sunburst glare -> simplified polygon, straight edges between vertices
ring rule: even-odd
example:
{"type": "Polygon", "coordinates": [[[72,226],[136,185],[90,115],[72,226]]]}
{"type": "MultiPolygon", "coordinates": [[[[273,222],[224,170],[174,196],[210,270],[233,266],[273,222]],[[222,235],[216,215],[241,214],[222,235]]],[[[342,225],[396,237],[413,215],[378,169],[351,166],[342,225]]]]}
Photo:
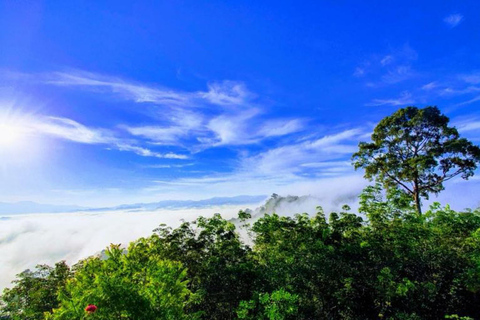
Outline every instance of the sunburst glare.
{"type": "Polygon", "coordinates": [[[24,134],[22,134],[22,129],[21,127],[14,124],[0,123],[0,147],[14,147],[21,143],[24,137],[24,134]]]}

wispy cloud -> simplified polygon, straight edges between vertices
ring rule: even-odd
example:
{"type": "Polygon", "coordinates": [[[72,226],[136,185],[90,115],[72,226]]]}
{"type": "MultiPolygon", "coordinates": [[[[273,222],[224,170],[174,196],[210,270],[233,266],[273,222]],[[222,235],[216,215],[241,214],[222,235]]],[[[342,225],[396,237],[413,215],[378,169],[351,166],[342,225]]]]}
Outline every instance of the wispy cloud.
{"type": "Polygon", "coordinates": [[[404,91],[398,98],[386,99],[375,99],[369,103],[365,104],[367,106],[404,106],[415,103],[415,101],[412,97],[411,93],[404,91]]]}
{"type": "Polygon", "coordinates": [[[391,69],[385,74],[381,77],[383,83],[390,84],[394,84],[408,79],[412,77],[414,73],[409,65],[401,65],[391,69]]]}
{"type": "Polygon", "coordinates": [[[65,86],[75,86],[93,90],[105,89],[126,99],[141,103],[149,103],[167,106],[198,107],[206,103],[209,104],[223,106],[242,105],[248,102],[253,96],[242,82],[230,81],[213,82],[209,83],[207,91],[194,91],[190,92],[172,89],[156,85],[147,85],[130,81],[126,81],[120,78],[82,71],[72,71],[68,72],[53,72],[46,75],[46,83],[54,85],[65,86]]]}
{"type": "Polygon", "coordinates": [[[156,152],[146,148],[128,144],[120,143],[118,143],[113,146],[120,151],[130,151],[135,153],[138,155],[147,157],[151,157],[171,159],[187,159],[188,157],[187,155],[170,152],[166,153],[156,152]]]}
{"type": "Polygon", "coordinates": [[[395,84],[414,77],[416,74],[412,67],[412,63],[418,58],[418,54],[408,43],[398,48],[392,48],[385,54],[374,54],[363,62],[355,69],[354,76],[359,77],[364,77],[369,73],[368,86],[375,87],[395,84]]]}
{"type": "Polygon", "coordinates": [[[58,117],[44,117],[39,121],[33,121],[29,124],[35,131],[37,133],[45,134],[59,138],[75,142],[89,144],[109,144],[116,140],[105,131],[90,128],[70,119],[58,117]]]}
{"type": "Polygon", "coordinates": [[[253,98],[253,94],[247,90],[246,86],[242,82],[230,81],[224,81],[222,82],[215,82],[208,84],[208,92],[199,92],[198,95],[207,100],[213,104],[226,106],[231,105],[241,105],[253,98]]]}
{"type": "Polygon", "coordinates": [[[463,102],[459,103],[454,106],[457,106],[458,107],[467,105],[480,101],[480,96],[477,96],[473,98],[463,102]]]}
{"type": "Polygon", "coordinates": [[[447,76],[441,81],[433,81],[423,86],[422,89],[427,94],[427,98],[436,97],[440,97],[443,99],[450,99],[454,98],[458,99],[463,96],[469,97],[468,99],[461,102],[457,102],[452,104],[454,107],[458,107],[471,104],[480,101],[480,73],[477,71],[466,74],[458,74],[447,76]]]}
{"type": "Polygon", "coordinates": [[[463,74],[459,76],[459,78],[467,83],[472,84],[480,84],[480,72],[475,72],[473,73],[467,74],[463,74]]]}
{"type": "Polygon", "coordinates": [[[47,75],[46,83],[63,86],[76,86],[94,89],[107,89],[128,99],[138,102],[148,102],[165,105],[188,105],[189,101],[194,97],[194,94],[174,91],[159,87],[151,87],[124,81],[118,78],[103,76],[93,73],[78,71],[72,72],[54,72],[47,75]]]}
{"type": "Polygon", "coordinates": [[[467,120],[458,121],[454,123],[457,128],[460,132],[476,131],[479,130],[480,132],[480,119],[465,119],[467,120]]]}
{"type": "Polygon", "coordinates": [[[93,144],[104,145],[111,149],[132,152],[141,156],[174,159],[187,159],[186,155],[171,153],[164,153],[156,152],[146,148],[136,145],[130,141],[117,138],[108,130],[88,127],[71,119],[58,117],[40,117],[34,120],[32,119],[23,123],[24,128],[34,134],[41,134],[73,142],[85,144],[93,144]]]}
{"type": "Polygon", "coordinates": [[[288,135],[303,130],[306,122],[300,119],[276,119],[264,113],[261,106],[255,102],[256,95],[248,90],[244,83],[230,80],[207,83],[207,91],[195,91],[189,92],[131,82],[119,78],[100,75],[93,73],[78,71],[50,73],[47,77],[47,84],[65,86],[82,87],[95,92],[99,90],[108,90],[119,97],[139,103],[147,102],[156,105],[162,106],[162,112],[158,112],[148,124],[138,125],[125,124],[118,126],[135,137],[145,139],[150,143],[158,145],[168,145],[183,146],[194,152],[213,147],[233,145],[244,145],[256,143],[268,138],[288,135]]]}
{"type": "Polygon", "coordinates": [[[205,132],[205,117],[201,113],[183,109],[184,110],[176,110],[167,111],[163,112],[163,117],[150,125],[140,126],[123,125],[119,127],[129,132],[132,135],[148,139],[150,143],[161,145],[181,145],[183,139],[187,139],[191,136],[202,136],[205,132]],[[164,124],[154,124],[160,121],[164,124]]]}
{"type": "Polygon", "coordinates": [[[221,115],[210,120],[207,126],[209,130],[213,133],[214,138],[209,140],[205,140],[206,143],[217,146],[226,145],[242,145],[256,143],[268,138],[283,136],[303,130],[305,126],[303,121],[299,119],[268,119],[261,121],[255,120],[254,117],[261,111],[257,110],[249,110],[249,111],[233,114],[227,114],[221,115]]]}
{"type": "Polygon", "coordinates": [[[430,82],[426,84],[421,87],[423,91],[424,90],[429,91],[438,87],[438,83],[434,81],[432,82],[430,82]]]}
{"type": "Polygon", "coordinates": [[[463,15],[456,13],[457,14],[452,14],[446,17],[445,17],[443,21],[450,27],[453,28],[459,25],[463,20],[463,15]]]}
{"type": "Polygon", "coordinates": [[[381,59],[380,64],[383,66],[387,65],[393,62],[394,61],[394,57],[393,59],[392,55],[386,55],[385,57],[381,59]]]}
{"type": "Polygon", "coordinates": [[[170,117],[170,125],[164,126],[153,125],[132,127],[128,126],[121,126],[132,135],[148,139],[149,143],[164,145],[181,145],[190,150],[196,152],[209,148],[223,146],[237,146],[242,145],[255,144],[269,138],[284,136],[301,131],[305,129],[305,121],[298,119],[263,119],[260,117],[261,113],[260,109],[251,108],[243,111],[228,112],[209,117],[200,114],[182,113],[183,118],[170,117]]]}
{"type": "MultiPolygon", "coordinates": [[[[243,158],[241,168],[246,171],[256,171],[259,175],[282,174],[300,174],[311,173],[310,167],[304,164],[323,162],[348,158],[350,154],[356,151],[358,142],[364,131],[358,128],[346,130],[319,138],[306,140],[298,143],[288,144],[275,148],[270,149],[259,154],[243,158]]],[[[321,174],[321,171],[316,172],[321,174]]]]}
{"type": "Polygon", "coordinates": [[[366,73],[366,71],[367,67],[363,66],[364,67],[356,67],[354,73],[352,74],[356,77],[363,77],[366,73]]]}
{"type": "Polygon", "coordinates": [[[186,167],[193,166],[196,164],[192,162],[193,163],[175,164],[159,164],[145,165],[141,166],[144,168],[155,169],[161,169],[178,168],[182,168],[186,167]]]}

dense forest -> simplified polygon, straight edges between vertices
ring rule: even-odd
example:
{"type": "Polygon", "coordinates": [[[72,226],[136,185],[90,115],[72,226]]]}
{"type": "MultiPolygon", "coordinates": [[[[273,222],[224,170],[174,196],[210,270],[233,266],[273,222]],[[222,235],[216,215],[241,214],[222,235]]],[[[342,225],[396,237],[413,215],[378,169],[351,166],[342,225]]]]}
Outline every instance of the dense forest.
{"type": "Polygon", "coordinates": [[[372,133],[372,142],[360,144],[352,159],[356,168],[365,170],[365,177],[373,182],[360,194],[358,213],[344,205],[339,212],[326,213],[318,206],[316,215],[298,214],[291,217],[269,214],[254,218],[249,211],[240,211],[235,221],[224,220],[220,214],[183,223],[175,230],[163,224],[155,229],[152,235],[130,243],[127,250],[113,244],[105,251],[105,257],[90,257],[70,267],[63,261],[54,266],[38,265],[36,270],[20,273],[10,289],[5,289],[1,298],[0,319],[11,319],[238,319],[480,319],[480,210],[453,211],[449,206],[436,203],[422,211],[422,200],[442,191],[446,181],[457,176],[466,179],[473,175],[480,160],[480,148],[460,137],[456,129],[448,126],[449,119],[435,107],[422,108],[407,107],[382,120],[372,133]]]}

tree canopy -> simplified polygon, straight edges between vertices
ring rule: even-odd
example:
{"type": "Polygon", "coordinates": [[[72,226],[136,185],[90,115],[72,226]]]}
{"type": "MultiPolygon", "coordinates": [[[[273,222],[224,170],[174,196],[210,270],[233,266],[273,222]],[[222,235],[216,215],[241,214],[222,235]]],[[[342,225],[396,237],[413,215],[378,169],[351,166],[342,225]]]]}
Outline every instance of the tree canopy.
{"type": "Polygon", "coordinates": [[[464,138],[460,138],[459,134],[456,128],[448,126],[449,118],[441,113],[437,107],[428,107],[421,109],[414,107],[406,107],[381,120],[375,128],[371,137],[372,143],[360,142],[358,151],[353,156],[355,168],[365,168],[365,177],[370,179],[374,178],[381,182],[387,189],[396,188],[401,188],[411,196],[415,202],[418,212],[421,213],[421,198],[428,198],[430,193],[437,194],[444,189],[444,182],[458,176],[467,179],[472,176],[480,160],[480,148],[464,138]]]}

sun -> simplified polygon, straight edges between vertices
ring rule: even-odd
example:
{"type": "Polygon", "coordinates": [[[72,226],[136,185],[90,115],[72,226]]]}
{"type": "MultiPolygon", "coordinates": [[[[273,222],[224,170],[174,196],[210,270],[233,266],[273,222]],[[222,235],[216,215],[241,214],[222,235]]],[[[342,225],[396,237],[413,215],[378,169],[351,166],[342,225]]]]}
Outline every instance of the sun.
{"type": "Polygon", "coordinates": [[[0,147],[14,147],[21,143],[24,137],[23,135],[22,128],[19,126],[14,124],[0,123],[0,147]]]}

